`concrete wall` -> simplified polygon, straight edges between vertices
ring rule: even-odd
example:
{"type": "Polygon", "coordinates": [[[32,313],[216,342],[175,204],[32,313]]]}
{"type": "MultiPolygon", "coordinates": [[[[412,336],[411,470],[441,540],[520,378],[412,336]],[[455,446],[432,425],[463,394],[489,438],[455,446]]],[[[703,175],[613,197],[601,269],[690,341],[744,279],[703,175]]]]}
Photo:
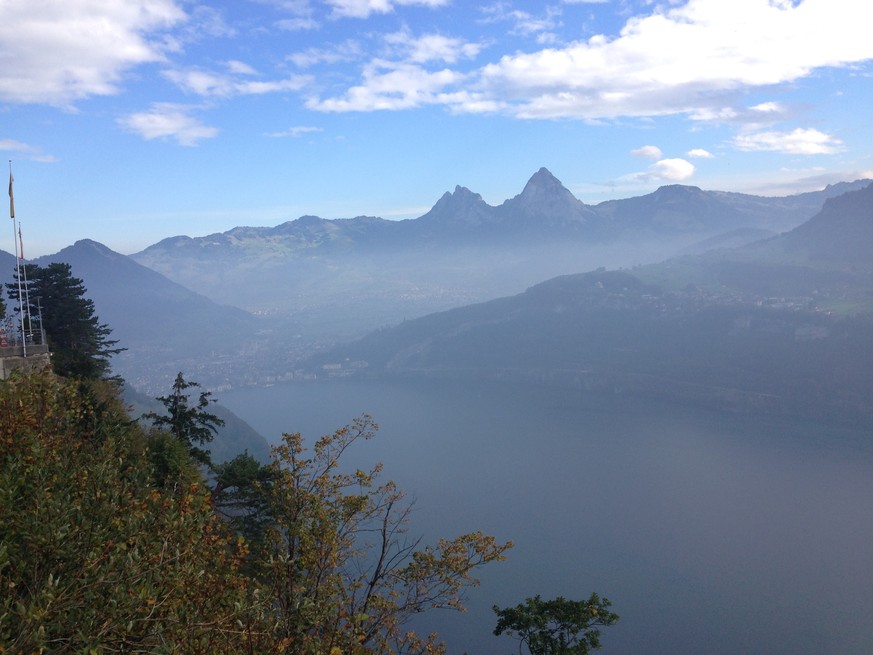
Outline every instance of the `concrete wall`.
{"type": "MultiPolygon", "coordinates": [[[[28,348],[28,356],[24,357],[19,355],[7,355],[0,352],[0,380],[6,380],[14,370],[22,370],[29,371],[51,367],[50,355],[47,351],[32,353],[28,348]]],[[[7,348],[3,351],[10,350],[14,350],[11,348],[7,348]]],[[[45,347],[37,347],[42,350],[45,347]]]]}

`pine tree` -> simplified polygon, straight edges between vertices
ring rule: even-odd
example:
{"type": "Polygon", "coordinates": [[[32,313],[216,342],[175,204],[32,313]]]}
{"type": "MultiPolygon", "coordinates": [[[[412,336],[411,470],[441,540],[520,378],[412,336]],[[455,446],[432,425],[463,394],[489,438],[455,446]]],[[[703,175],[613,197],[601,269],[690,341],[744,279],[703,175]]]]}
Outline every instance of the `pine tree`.
{"type": "Polygon", "coordinates": [[[209,451],[199,447],[211,441],[220,426],[224,426],[224,420],[206,411],[211,399],[211,392],[201,391],[195,405],[189,397],[187,390],[200,387],[199,383],[185,380],[182,372],[179,372],[174,382],[171,395],[156,398],[165,406],[167,416],[151,412],[144,414],[142,418],[151,420],[154,427],[169,432],[187,447],[190,455],[195,461],[207,465],[212,464],[209,451]]]}
{"type": "Polygon", "coordinates": [[[31,281],[39,267],[35,264],[26,263],[16,267],[13,273],[13,282],[5,284],[10,302],[11,308],[15,315],[20,315],[24,312],[25,317],[24,332],[33,333],[34,329],[38,329],[38,309],[33,301],[26,305],[19,301],[19,296],[29,300],[33,292],[31,281]]]}
{"type": "MultiPolygon", "coordinates": [[[[30,315],[45,332],[52,355],[52,363],[55,373],[67,377],[87,379],[97,379],[109,376],[111,355],[121,352],[124,348],[116,348],[117,341],[109,338],[111,331],[107,325],[101,323],[95,314],[93,301],[85,297],[86,290],[81,279],[73,277],[69,263],[51,263],[45,267],[29,264],[25,266],[27,292],[25,301],[29,302],[30,315]]],[[[6,285],[11,299],[19,300],[19,287],[17,282],[6,285]]]]}

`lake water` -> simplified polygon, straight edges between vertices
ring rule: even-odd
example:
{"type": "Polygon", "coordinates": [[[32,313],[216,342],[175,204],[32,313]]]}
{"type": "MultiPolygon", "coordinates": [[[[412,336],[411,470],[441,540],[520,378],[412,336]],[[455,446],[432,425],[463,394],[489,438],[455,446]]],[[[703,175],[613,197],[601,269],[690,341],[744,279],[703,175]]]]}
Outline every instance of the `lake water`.
{"type": "Polygon", "coordinates": [[[873,436],[867,432],[784,420],[725,415],[696,409],[606,396],[582,397],[578,392],[428,381],[395,383],[347,380],[303,383],[223,392],[218,399],[274,442],[284,430],[316,438],[368,411],[382,427],[378,436],[351,451],[356,465],[384,461],[386,474],[416,499],[412,531],[429,541],[480,529],[515,544],[507,560],[482,571],[482,586],[468,594],[466,615],[447,611],[422,615],[421,627],[438,630],[453,654],[517,653],[514,640],[491,635],[496,620],[490,607],[514,605],[531,596],[585,598],[594,590],[610,599],[621,621],[603,632],[604,653],[689,655],[873,653],[873,436]]]}

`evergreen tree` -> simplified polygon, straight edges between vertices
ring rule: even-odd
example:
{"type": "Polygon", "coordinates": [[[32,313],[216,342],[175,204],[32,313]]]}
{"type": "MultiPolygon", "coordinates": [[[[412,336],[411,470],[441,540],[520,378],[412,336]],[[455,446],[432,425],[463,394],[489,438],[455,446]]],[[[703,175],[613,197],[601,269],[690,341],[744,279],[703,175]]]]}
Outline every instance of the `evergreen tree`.
{"type": "Polygon", "coordinates": [[[18,300],[21,295],[28,301],[33,292],[30,282],[38,269],[38,265],[25,263],[14,269],[12,282],[6,284],[7,294],[10,300],[11,308],[15,315],[20,315],[23,311],[26,317],[30,317],[30,322],[24,325],[25,332],[31,332],[39,329],[38,320],[38,309],[32,301],[28,306],[18,300]]]}
{"type": "Polygon", "coordinates": [[[165,430],[187,446],[190,456],[199,463],[207,465],[211,464],[209,451],[199,447],[213,440],[218,427],[224,426],[224,421],[205,410],[212,401],[210,392],[201,391],[195,405],[190,399],[187,390],[200,387],[199,383],[185,380],[182,372],[178,372],[170,395],[156,398],[165,406],[167,414],[163,415],[152,412],[144,414],[142,418],[151,420],[154,427],[165,430]]]}
{"type": "MultiPolygon", "coordinates": [[[[53,370],[61,376],[88,379],[97,379],[108,376],[110,369],[109,357],[125,349],[114,347],[118,342],[109,338],[111,331],[107,325],[101,323],[95,314],[93,301],[85,297],[85,290],[82,280],[72,275],[70,265],[66,263],[52,263],[44,267],[28,264],[23,268],[22,292],[26,284],[25,302],[29,302],[29,314],[45,332],[52,355],[53,370]]],[[[19,300],[19,285],[17,281],[6,285],[11,299],[19,300]]],[[[19,302],[19,312],[24,302],[19,302]]]]}
{"type": "Polygon", "coordinates": [[[228,461],[212,467],[213,487],[211,492],[213,506],[217,514],[221,517],[257,551],[263,547],[267,531],[274,522],[270,500],[273,485],[279,476],[274,466],[262,464],[247,452],[245,452],[228,461]]]}

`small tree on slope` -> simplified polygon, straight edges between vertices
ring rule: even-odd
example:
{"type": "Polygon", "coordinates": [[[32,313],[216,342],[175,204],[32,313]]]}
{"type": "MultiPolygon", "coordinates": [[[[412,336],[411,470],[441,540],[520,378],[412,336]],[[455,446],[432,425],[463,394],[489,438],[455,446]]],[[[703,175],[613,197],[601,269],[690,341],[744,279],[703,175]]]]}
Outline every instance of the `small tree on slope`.
{"type": "Polygon", "coordinates": [[[609,600],[594,593],[588,600],[578,601],[567,600],[561,597],[545,601],[538,595],[515,607],[503,609],[492,607],[499,619],[493,634],[497,636],[505,633],[519,640],[519,653],[523,652],[521,647],[526,646],[531,655],[587,655],[591,649],[601,648],[599,627],[612,625],[618,621],[618,615],[609,611],[611,604],[609,600]]]}

